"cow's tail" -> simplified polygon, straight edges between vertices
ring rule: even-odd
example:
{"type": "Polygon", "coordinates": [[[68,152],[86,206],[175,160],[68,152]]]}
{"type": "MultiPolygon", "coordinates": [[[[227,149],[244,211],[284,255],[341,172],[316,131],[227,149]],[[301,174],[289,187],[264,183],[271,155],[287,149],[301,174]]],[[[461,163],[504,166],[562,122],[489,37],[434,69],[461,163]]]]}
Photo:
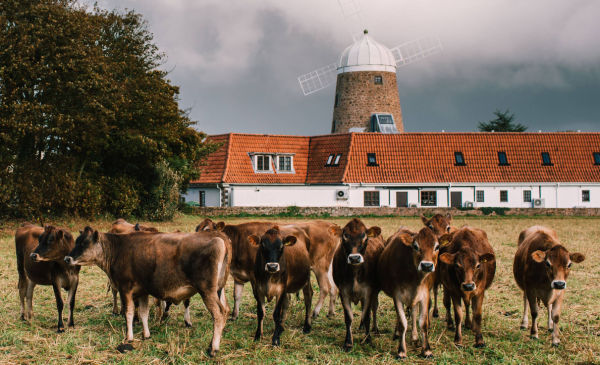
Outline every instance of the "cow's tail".
{"type": "Polygon", "coordinates": [[[15,246],[17,261],[17,268],[19,276],[18,283],[18,288],[20,288],[24,285],[26,284],[22,281],[24,281],[26,276],[24,266],[24,256],[22,248],[20,250],[19,245],[20,240],[19,237],[19,233],[18,230],[15,236],[15,246]]]}

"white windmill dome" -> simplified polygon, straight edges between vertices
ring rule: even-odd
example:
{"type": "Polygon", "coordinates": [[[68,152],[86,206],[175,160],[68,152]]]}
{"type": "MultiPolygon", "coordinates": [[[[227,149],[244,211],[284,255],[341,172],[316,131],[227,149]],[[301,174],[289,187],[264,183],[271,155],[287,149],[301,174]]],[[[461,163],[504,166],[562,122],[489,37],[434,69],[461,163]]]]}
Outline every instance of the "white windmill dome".
{"type": "Polygon", "coordinates": [[[346,72],[361,71],[379,71],[396,72],[396,64],[395,59],[390,49],[368,36],[368,31],[365,29],[363,37],[345,49],[341,55],[337,70],[338,74],[346,72]]]}

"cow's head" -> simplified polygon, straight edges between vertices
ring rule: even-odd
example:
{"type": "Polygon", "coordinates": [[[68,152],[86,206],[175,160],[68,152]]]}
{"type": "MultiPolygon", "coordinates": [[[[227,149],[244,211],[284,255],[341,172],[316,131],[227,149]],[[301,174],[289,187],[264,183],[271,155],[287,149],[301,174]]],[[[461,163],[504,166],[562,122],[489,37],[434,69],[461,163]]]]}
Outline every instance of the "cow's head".
{"type": "Polygon", "coordinates": [[[140,232],[155,233],[159,233],[158,229],[157,228],[141,225],[138,223],[136,223],[135,227],[134,225],[134,230],[140,232]]]}
{"type": "Polygon", "coordinates": [[[452,224],[452,216],[450,213],[446,213],[446,215],[437,214],[430,218],[428,218],[423,215],[422,214],[421,219],[424,225],[433,231],[436,236],[440,237],[445,234],[450,232],[452,229],[451,222],[452,224]]]}
{"type": "Polygon", "coordinates": [[[34,262],[62,260],[69,251],[73,244],[73,237],[68,231],[51,226],[46,226],[43,233],[40,236],[38,240],[38,245],[30,256],[30,257],[34,262]]]}
{"type": "Polygon", "coordinates": [[[100,243],[99,232],[86,225],[83,231],[81,231],[75,242],[75,246],[73,249],[64,259],[67,264],[74,265],[92,265],[102,260],[103,253],[103,249],[100,243]]]}
{"type": "Polygon", "coordinates": [[[579,263],[585,260],[585,256],[580,253],[569,253],[565,247],[561,245],[556,245],[545,251],[537,250],[531,253],[533,260],[544,265],[546,272],[551,281],[551,288],[554,289],[561,290],[566,288],[566,280],[570,272],[572,263],[579,263]]]}
{"type": "Polygon", "coordinates": [[[381,233],[381,228],[376,226],[370,227],[368,229],[360,219],[354,218],[342,229],[341,246],[346,258],[347,263],[351,265],[361,265],[364,261],[364,256],[370,238],[379,236],[381,233]]]}
{"type": "Polygon", "coordinates": [[[222,231],[225,226],[225,223],[221,221],[221,222],[216,223],[209,218],[206,218],[197,226],[195,230],[196,232],[203,231],[222,231]]]}
{"type": "Polygon", "coordinates": [[[297,241],[296,237],[292,235],[289,235],[284,238],[281,234],[278,226],[275,226],[268,230],[260,237],[253,235],[248,236],[248,242],[259,247],[258,255],[262,256],[262,262],[265,262],[264,269],[268,274],[274,274],[282,271],[285,267],[285,260],[283,259],[283,255],[285,247],[294,245],[297,241]]]}
{"type": "Polygon", "coordinates": [[[440,245],[437,238],[431,229],[424,227],[418,233],[414,234],[406,232],[402,233],[399,238],[404,245],[412,248],[413,262],[418,271],[425,273],[434,272],[437,262],[440,245]]]}
{"type": "Polygon", "coordinates": [[[469,247],[463,247],[455,253],[450,253],[446,252],[440,255],[439,260],[448,265],[452,265],[461,289],[463,292],[469,292],[476,289],[476,281],[479,276],[482,269],[482,265],[488,262],[493,262],[495,258],[494,254],[490,253],[479,255],[474,250],[469,247]]]}

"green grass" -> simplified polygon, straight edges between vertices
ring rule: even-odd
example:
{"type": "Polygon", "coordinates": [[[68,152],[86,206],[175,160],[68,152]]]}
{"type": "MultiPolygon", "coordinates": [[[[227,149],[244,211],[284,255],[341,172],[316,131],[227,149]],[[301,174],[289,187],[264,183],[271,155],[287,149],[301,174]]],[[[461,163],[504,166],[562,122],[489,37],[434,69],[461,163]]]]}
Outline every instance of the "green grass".
{"type": "MultiPolygon", "coordinates": [[[[141,326],[135,325],[134,351],[122,354],[115,349],[125,338],[124,319],[111,315],[111,295],[107,291],[105,274],[95,267],[85,267],[81,270],[75,315],[75,329],[68,329],[62,334],[55,334],[56,318],[55,301],[50,287],[37,286],[34,293],[34,319],[29,323],[20,321],[15,252],[13,236],[17,223],[9,223],[0,228],[0,300],[3,304],[0,320],[0,363],[98,363],[152,364],[169,363],[265,363],[274,364],[315,363],[369,364],[374,362],[395,363],[394,355],[399,344],[391,338],[395,315],[390,297],[380,294],[379,323],[382,334],[374,338],[372,346],[359,344],[363,334],[358,333],[359,308],[355,308],[355,348],[349,353],[343,352],[344,326],[343,315],[338,300],[334,319],[326,319],[327,305],[313,324],[313,330],[309,335],[302,334],[303,302],[293,296],[280,348],[273,348],[270,344],[273,327],[272,315],[273,303],[269,303],[265,320],[265,336],[257,344],[252,339],[256,326],[255,304],[249,285],[246,286],[240,316],[236,322],[228,322],[223,336],[220,355],[213,361],[204,354],[212,333],[212,322],[200,298],[195,296],[191,303],[193,327],[189,329],[184,327],[182,306],[174,307],[167,323],[159,325],[153,317],[151,325],[152,339],[141,341],[141,326]]],[[[483,332],[487,345],[484,349],[473,349],[474,337],[471,331],[463,330],[464,349],[453,346],[453,332],[447,331],[442,319],[433,319],[429,338],[435,358],[431,361],[418,357],[420,350],[412,345],[408,334],[408,358],[404,363],[507,363],[511,364],[534,363],[600,363],[600,218],[504,217],[456,217],[454,223],[457,227],[467,223],[486,230],[496,252],[498,266],[495,281],[488,291],[484,305],[483,332]],[[528,331],[519,330],[522,307],[521,294],[513,280],[512,263],[518,232],[533,224],[542,224],[555,228],[561,239],[571,251],[586,253],[586,260],[572,269],[560,322],[562,344],[557,348],[551,347],[551,336],[546,330],[546,319],[540,320],[540,341],[529,340],[528,331]]],[[[419,230],[421,223],[419,218],[364,218],[367,225],[380,225],[385,236],[390,236],[401,224],[419,230]]],[[[173,222],[152,224],[165,231],[173,230],[192,231],[201,218],[184,214],[173,222]]],[[[82,220],[57,222],[76,232],[88,223],[82,220]]],[[[106,230],[111,222],[103,220],[91,223],[94,228],[106,230]]],[[[349,218],[328,219],[343,226],[349,218]]],[[[228,300],[231,306],[231,279],[227,289],[228,300]]],[[[230,218],[228,222],[242,222],[249,218],[230,218]]],[[[440,299],[440,315],[444,318],[445,312],[440,299]]],[[[278,221],[296,221],[300,219],[277,218],[278,221]]],[[[316,304],[318,288],[313,277],[316,304]]],[[[545,308],[540,317],[546,318],[545,308]]]]}

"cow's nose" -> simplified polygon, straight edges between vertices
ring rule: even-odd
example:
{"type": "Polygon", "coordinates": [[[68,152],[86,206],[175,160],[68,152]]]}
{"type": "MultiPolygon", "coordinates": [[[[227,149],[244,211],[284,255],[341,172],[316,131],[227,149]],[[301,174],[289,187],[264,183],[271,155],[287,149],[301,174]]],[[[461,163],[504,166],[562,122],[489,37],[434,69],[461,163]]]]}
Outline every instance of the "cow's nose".
{"type": "Polygon", "coordinates": [[[277,263],[267,263],[266,266],[267,271],[270,272],[278,272],[279,270],[279,264],[277,263]]]}
{"type": "Polygon", "coordinates": [[[552,282],[552,288],[555,289],[561,290],[566,288],[566,282],[561,280],[556,280],[552,282]]]}
{"type": "Polygon", "coordinates": [[[71,263],[72,265],[73,259],[73,258],[69,256],[66,256],[64,259],[65,262],[70,265],[71,263]]]}
{"type": "Polygon", "coordinates": [[[359,264],[363,262],[363,258],[362,255],[358,254],[351,254],[349,255],[348,256],[348,263],[353,264],[359,264]]]}
{"type": "Polygon", "coordinates": [[[424,272],[432,272],[434,269],[434,264],[431,262],[427,262],[423,261],[419,264],[421,265],[421,270],[424,272]]]}
{"type": "Polygon", "coordinates": [[[34,262],[38,261],[38,256],[40,256],[36,253],[32,253],[30,256],[30,257],[34,262]]]}
{"type": "Polygon", "coordinates": [[[475,283],[463,283],[462,286],[463,290],[466,291],[472,291],[474,290],[476,286],[475,283]]]}

